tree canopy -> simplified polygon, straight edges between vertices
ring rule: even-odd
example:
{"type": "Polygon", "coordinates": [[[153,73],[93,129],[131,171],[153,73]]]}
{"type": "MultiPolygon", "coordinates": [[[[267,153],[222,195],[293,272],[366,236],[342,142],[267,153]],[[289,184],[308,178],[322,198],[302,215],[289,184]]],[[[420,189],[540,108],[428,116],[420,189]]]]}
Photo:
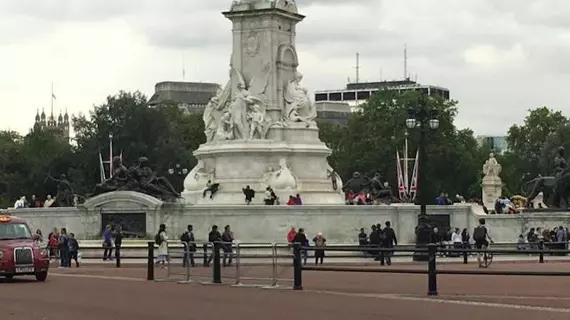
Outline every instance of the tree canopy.
{"type": "MultiPolygon", "coordinates": [[[[122,153],[125,165],[134,165],[141,156],[147,156],[158,175],[168,175],[168,170],[179,164],[181,168],[191,169],[197,163],[191,153],[205,140],[202,115],[185,113],[174,103],[168,103],[156,108],[149,107],[145,96],[139,92],[120,92],[106,98],[105,102],[94,107],[88,115],[73,117],[74,140],[71,144],[37,127],[24,136],[12,131],[0,131],[0,207],[12,206],[15,200],[24,195],[29,198],[33,193],[44,199],[47,194],[55,195],[57,186],[46,181],[46,177],[66,174],[77,194],[88,194],[100,179],[99,153],[107,161],[109,157],[109,134],[113,136],[113,155],[122,153]]],[[[346,127],[319,121],[320,138],[332,149],[329,161],[345,181],[356,171],[367,174],[379,172],[396,188],[396,149],[403,157],[402,150],[407,133],[409,149],[408,157],[414,157],[419,137],[417,129],[407,129],[405,121],[408,116],[408,109],[418,103],[419,92],[400,93],[393,90],[383,90],[372,96],[366,104],[361,105],[360,111],[351,115],[346,127]]],[[[452,196],[457,193],[469,198],[481,198],[482,166],[492,150],[491,146],[478,144],[472,131],[468,129],[458,130],[453,123],[457,113],[457,102],[430,96],[427,101],[430,107],[438,111],[439,129],[427,131],[427,158],[424,163],[426,172],[426,191],[432,199],[440,192],[447,192],[452,196]]],[[[559,145],[570,149],[570,120],[560,112],[543,107],[530,111],[522,124],[515,124],[509,129],[507,137],[509,151],[496,157],[503,168],[501,176],[505,185],[503,194],[510,195],[519,193],[521,184],[539,174],[547,175],[553,172],[553,157],[559,145]]],[[[172,184],[181,190],[183,177],[178,177],[179,181],[172,184]]]]}
{"type": "MultiPolygon", "coordinates": [[[[320,122],[321,137],[332,150],[331,164],[345,180],[351,177],[352,173],[356,171],[363,173],[381,172],[392,186],[396,186],[396,149],[402,154],[407,132],[409,143],[409,157],[414,157],[419,138],[417,130],[408,130],[405,123],[408,116],[408,109],[418,103],[419,92],[398,93],[394,90],[383,90],[372,96],[366,104],[361,105],[360,111],[350,116],[347,127],[342,127],[320,122]]],[[[435,130],[428,130],[426,145],[427,158],[424,162],[426,167],[426,192],[434,199],[439,192],[457,193],[465,196],[480,197],[480,187],[477,188],[481,173],[481,167],[487,155],[483,155],[471,130],[459,130],[452,124],[457,112],[457,101],[449,101],[436,97],[429,97],[427,102],[430,107],[438,111],[439,128],[435,130]]]]}
{"type": "Polygon", "coordinates": [[[203,132],[203,123],[200,115],[183,113],[174,103],[168,103],[157,108],[150,108],[147,104],[147,98],[139,92],[130,93],[120,92],[116,95],[107,97],[105,103],[94,107],[88,116],[82,115],[73,118],[74,140],[71,144],[41,129],[33,130],[25,136],[12,132],[0,132],[0,207],[12,206],[16,199],[25,195],[29,200],[31,195],[35,194],[43,198],[48,194],[55,195],[57,186],[45,181],[48,174],[56,177],[65,173],[78,194],[88,194],[100,179],[99,152],[105,162],[109,157],[109,134],[113,135],[113,153],[118,156],[122,151],[124,162],[128,165],[134,165],[141,156],[148,157],[155,171],[160,175],[167,175],[169,169],[178,164],[183,168],[191,169],[196,163],[191,153],[205,140],[203,132]]]}

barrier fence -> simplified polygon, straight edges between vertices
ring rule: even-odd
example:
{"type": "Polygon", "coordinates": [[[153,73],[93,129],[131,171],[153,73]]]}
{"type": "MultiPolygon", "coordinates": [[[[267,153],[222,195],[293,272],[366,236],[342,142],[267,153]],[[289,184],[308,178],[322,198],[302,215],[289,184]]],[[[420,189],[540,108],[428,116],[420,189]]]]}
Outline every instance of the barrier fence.
{"type": "MultiPolygon", "coordinates": [[[[147,245],[148,254],[147,259],[147,280],[161,282],[193,283],[204,275],[192,273],[196,269],[192,267],[191,258],[203,258],[203,265],[207,267],[211,265],[211,281],[197,281],[202,284],[222,284],[222,262],[231,259],[235,268],[231,285],[235,287],[254,287],[275,289],[280,288],[292,288],[292,286],[283,286],[284,281],[292,283],[292,279],[281,279],[278,271],[279,259],[286,259],[288,265],[291,266],[292,255],[290,244],[262,243],[242,243],[234,244],[221,242],[202,244],[203,252],[198,254],[194,250],[194,244],[197,248],[198,243],[183,244],[182,248],[174,248],[168,247],[168,258],[164,265],[165,273],[164,278],[158,278],[154,268],[158,265],[155,242],[150,241],[147,245]],[[242,259],[271,259],[271,274],[265,277],[257,276],[243,276],[242,259]],[[242,251],[247,250],[269,249],[271,254],[247,254],[242,251]],[[264,281],[267,283],[244,283],[244,281],[264,281]],[[279,249],[289,250],[289,254],[280,254],[279,249]],[[181,258],[181,262],[173,262],[173,258],[181,258]]],[[[232,278],[231,272],[226,272],[227,277],[232,278]]]]}
{"type": "MultiPolygon", "coordinates": [[[[484,254],[521,254],[520,250],[475,249],[466,249],[452,248],[454,249],[441,248],[439,245],[431,244],[426,247],[410,249],[398,248],[369,248],[380,256],[390,255],[395,252],[411,252],[415,254],[427,254],[427,270],[418,269],[374,268],[338,267],[316,266],[304,266],[302,260],[302,251],[309,251],[322,250],[323,248],[307,247],[303,247],[297,243],[294,246],[294,284],[293,289],[298,290],[303,290],[302,278],[304,271],[352,272],[383,273],[410,274],[427,274],[428,278],[428,285],[427,296],[438,296],[437,274],[466,275],[490,275],[513,276],[570,276],[570,272],[538,271],[514,271],[492,270],[483,271],[479,270],[437,270],[437,253],[462,252],[466,263],[468,253],[484,254]]],[[[533,254],[539,254],[539,263],[544,263],[544,254],[548,253],[569,254],[570,250],[551,249],[547,252],[542,245],[537,250],[525,250],[524,253],[533,254]]],[[[338,247],[334,248],[324,248],[325,251],[338,251],[347,252],[361,250],[361,248],[347,247],[338,247]]]]}
{"type": "MultiPolygon", "coordinates": [[[[433,244],[418,248],[412,247],[379,248],[356,246],[314,247],[304,247],[300,244],[252,243],[242,243],[234,245],[230,243],[217,242],[213,243],[202,244],[202,251],[199,255],[207,267],[211,261],[211,281],[202,281],[201,284],[222,284],[222,256],[235,258],[235,266],[234,275],[230,285],[236,287],[283,288],[298,290],[303,290],[303,273],[323,271],[328,272],[344,272],[410,274],[427,274],[427,296],[438,296],[438,275],[490,275],[513,276],[570,276],[570,272],[546,271],[463,270],[446,270],[437,268],[438,254],[463,254],[463,262],[468,264],[468,256],[472,254],[495,255],[520,254],[536,254],[539,258],[538,263],[544,263],[544,254],[557,254],[566,255],[570,253],[568,249],[547,249],[541,244],[535,249],[524,250],[449,248],[433,244]],[[323,249],[328,252],[357,252],[366,251],[379,257],[381,266],[387,257],[395,254],[408,253],[427,256],[427,269],[382,268],[374,267],[324,266],[322,265],[306,266],[304,253],[323,249]],[[242,259],[261,258],[271,259],[271,275],[267,277],[252,277],[243,275],[242,259]],[[278,271],[279,259],[285,259],[285,265],[291,266],[292,258],[293,272],[292,286],[284,286],[280,284],[291,279],[281,279],[278,271]],[[271,254],[246,254],[243,250],[266,250],[270,249],[271,254]],[[269,281],[269,283],[244,283],[245,280],[260,281],[269,281]]],[[[180,248],[168,249],[169,256],[182,256],[182,272],[173,271],[174,263],[167,261],[165,265],[166,273],[166,279],[155,279],[155,243],[151,241],[148,245],[148,261],[147,280],[152,281],[187,283],[195,282],[190,261],[191,254],[198,254],[194,250],[199,244],[185,244],[180,248]]]]}

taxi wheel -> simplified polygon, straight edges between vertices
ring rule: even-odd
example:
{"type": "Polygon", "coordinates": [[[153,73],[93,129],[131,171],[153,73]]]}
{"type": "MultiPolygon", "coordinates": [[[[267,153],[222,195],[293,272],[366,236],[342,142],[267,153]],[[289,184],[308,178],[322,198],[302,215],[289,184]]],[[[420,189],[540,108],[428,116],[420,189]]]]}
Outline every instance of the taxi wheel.
{"type": "Polygon", "coordinates": [[[14,276],[12,275],[6,275],[5,278],[7,282],[12,282],[14,280],[14,276]]]}
{"type": "Polygon", "coordinates": [[[47,272],[40,272],[35,274],[36,280],[42,282],[46,281],[48,274],[47,272]]]}

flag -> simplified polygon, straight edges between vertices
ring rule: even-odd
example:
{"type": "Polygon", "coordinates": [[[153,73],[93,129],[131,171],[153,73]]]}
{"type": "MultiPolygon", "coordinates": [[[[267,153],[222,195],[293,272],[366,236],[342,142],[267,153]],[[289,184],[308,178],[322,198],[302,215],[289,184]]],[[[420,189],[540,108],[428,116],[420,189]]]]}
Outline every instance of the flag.
{"type": "Polygon", "coordinates": [[[100,178],[101,182],[104,182],[106,179],[105,170],[102,158],[101,152],[99,152],[99,156],[100,172],[100,178]]]}
{"type": "Polygon", "coordinates": [[[397,170],[397,175],[398,191],[400,200],[405,201],[407,197],[407,189],[404,181],[403,174],[401,166],[401,161],[398,150],[397,152],[396,150],[397,170]]]}
{"type": "Polygon", "coordinates": [[[415,158],[411,181],[410,186],[410,198],[414,201],[417,194],[418,183],[417,185],[418,173],[418,165],[419,153],[419,149],[418,151],[415,158]]]}

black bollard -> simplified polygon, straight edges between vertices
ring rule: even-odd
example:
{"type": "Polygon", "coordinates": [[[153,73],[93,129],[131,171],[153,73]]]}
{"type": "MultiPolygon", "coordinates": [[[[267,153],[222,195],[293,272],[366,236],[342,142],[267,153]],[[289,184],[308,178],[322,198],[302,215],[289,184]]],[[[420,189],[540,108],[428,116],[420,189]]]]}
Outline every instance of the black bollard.
{"type": "Polygon", "coordinates": [[[215,243],[213,247],[213,283],[217,284],[221,284],[222,283],[221,276],[221,266],[220,259],[221,261],[220,252],[220,245],[219,243],[215,243]]]}
{"type": "Polygon", "coordinates": [[[203,245],[203,267],[207,267],[208,265],[208,253],[207,248],[208,250],[208,245],[209,244],[205,243],[203,245]]]}
{"type": "Polygon", "coordinates": [[[294,252],[294,258],[293,262],[294,270],[294,284],[293,289],[296,290],[303,290],[302,281],[302,265],[301,244],[299,243],[295,243],[293,244],[294,252]]]}
{"type": "Polygon", "coordinates": [[[154,241],[149,241],[148,244],[148,252],[147,271],[147,280],[150,281],[154,281],[154,241]]]}
{"type": "Polygon", "coordinates": [[[539,258],[539,263],[544,263],[544,241],[542,240],[540,241],[539,242],[539,251],[540,249],[539,258]]]}
{"type": "Polygon", "coordinates": [[[436,261],[437,245],[430,244],[428,247],[428,291],[427,296],[438,296],[437,285],[437,280],[436,261]]]}
{"type": "Polygon", "coordinates": [[[120,246],[116,246],[115,251],[116,264],[116,268],[121,268],[121,248],[120,246]]]}
{"type": "Polygon", "coordinates": [[[464,264],[468,264],[468,256],[467,247],[465,244],[463,247],[464,252],[463,250],[463,262],[464,264]]]}

